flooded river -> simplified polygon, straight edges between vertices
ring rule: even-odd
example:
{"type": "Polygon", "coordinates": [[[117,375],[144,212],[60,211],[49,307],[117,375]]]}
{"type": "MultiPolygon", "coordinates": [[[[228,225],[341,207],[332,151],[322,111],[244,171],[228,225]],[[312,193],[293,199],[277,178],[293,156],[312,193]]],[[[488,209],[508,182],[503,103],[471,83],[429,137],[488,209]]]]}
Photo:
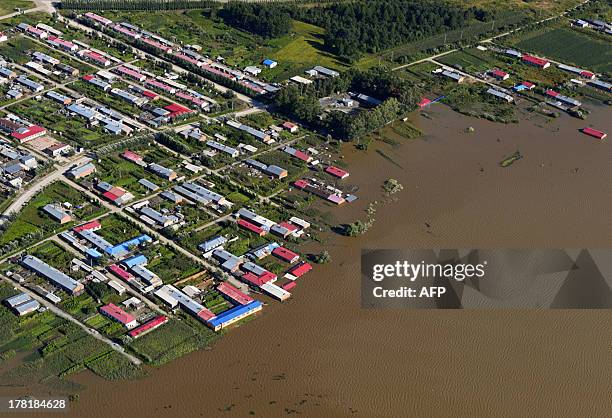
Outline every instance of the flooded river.
{"type": "Polygon", "coordinates": [[[363,210],[371,200],[381,199],[381,183],[388,178],[397,178],[404,187],[397,202],[379,205],[373,228],[363,237],[347,238],[329,234],[327,245],[333,260],[304,277],[295,291],[294,298],[285,304],[271,302],[258,319],[231,331],[209,350],[196,352],[150,373],[149,377],[133,382],[108,382],[84,372],[73,379],[86,386],[70,415],[77,417],[281,417],[297,414],[309,417],[355,417],[558,416],[604,417],[612,411],[612,311],[445,311],[361,310],[360,305],[360,273],[359,256],[361,248],[540,248],[612,247],[612,143],[595,140],[577,131],[588,124],[611,133],[610,111],[596,107],[587,122],[565,116],[549,121],[540,116],[509,126],[466,117],[438,104],[427,110],[428,117],[414,115],[415,123],[426,135],[397,147],[382,142],[372,145],[367,153],[346,145],[344,152],[351,174],[348,181],[359,186],[360,201],[332,211],[340,222],[366,217],[363,210]],[[524,157],[506,169],[499,166],[499,162],[519,149],[524,157]]]}

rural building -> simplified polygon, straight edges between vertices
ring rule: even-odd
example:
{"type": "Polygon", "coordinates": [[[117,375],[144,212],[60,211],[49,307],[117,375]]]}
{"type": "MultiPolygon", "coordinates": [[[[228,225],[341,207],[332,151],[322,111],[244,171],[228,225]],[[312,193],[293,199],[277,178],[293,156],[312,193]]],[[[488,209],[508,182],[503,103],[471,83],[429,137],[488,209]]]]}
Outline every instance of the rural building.
{"type": "Polygon", "coordinates": [[[23,316],[28,314],[34,312],[40,308],[39,302],[33,299],[29,294],[25,293],[21,293],[14,296],[8,298],[4,300],[4,304],[15,312],[19,316],[23,316]]]}
{"type": "Polygon", "coordinates": [[[523,63],[541,68],[541,69],[545,69],[549,67],[550,66],[550,62],[548,60],[530,55],[526,54],[524,54],[521,58],[523,63]]]}
{"type": "Polygon", "coordinates": [[[340,75],[339,72],[320,66],[316,66],[312,68],[311,72],[307,72],[307,74],[322,75],[322,76],[333,77],[337,77],[340,75]]]}
{"type": "Polygon", "coordinates": [[[65,211],[60,205],[54,204],[48,204],[43,207],[43,211],[47,213],[48,215],[61,224],[64,224],[72,221],[72,216],[65,211]]]}
{"type": "Polygon", "coordinates": [[[212,148],[225,153],[229,155],[230,157],[235,158],[239,156],[239,152],[237,149],[233,148],[212,140],[208,140],[206,143],[208,146],[212,148]]]}
{"type": "Polygon", "coordinates": [[[55,268],[50,266],[41,260],[31,255],[27,255],[20,261],[24,266],[46,279],[50,281],[55,285],[61,288],[71,294],[76,295],[82,293],[84,290],[84,286],[80,283],[55,268]]]}
{"type": "Polygon", "coordinates": [[[127,313],[121,308],[111,303],[108,304],[103,306],[99,309],[101,314],[120,323],[128,329],[134,329],[138,324],[133,315],[127,313]]]}
{"type": "Polygon", "coordinates": [[[227,242],[227,238],[223,236],[217,236],[204,242],[198,245],[198,247],[204,254],[210,253],[214,250],[220,248],[227,242]]]}
{"type": "Polygon", "coordinates": [[[279,64],[275,61],[270,59],[264,59],[262,63],[265,66],[271,69],[276,67],[279,64]]]}
{"type": "Polygon", "coordinates": [[[50,98],[55,101],[64,105],[68,105],[72,102],[71,98],[67,96],[52,90],[46,93],[46,96],[50,98]]]}
{"type": "Polygon", "coordinates": [[[587,82],[588,85],[601,90],[605,91],[609,93],[612,93],[612,83],[605,82],[600,80],[592,80],[587,82]]]}
{"type": "Polygon", "coordinates": [[[570,97],[559,94],[559,93],[552,90],[548,89],[545,93],[547,96],[552,97],[570,106],[575,107],[581,106],[581,102],[577,100],[570,97]]]}
{"type": "Polygon", "coordinates": [[[509,103],[513,101],[513,97],[510,95],[502,91],[492,88],[487,88],[487,93],[504,100],[509,103]]]}
{"type": "Polygon", "coordinates": [[[159,186],[146,179],[139,179],[138,182],[140,184],[151,191],[155,192],[155,191],[159,190],[159,186]]]}
{"type": "Polygon", "coordinates": [[[465,79],[465,76],[462,75],[453,71],[446,70],[442,70],[441,73],[442,75],[455,81],[458,83],[462,83],[465,79]]]}
{"type": "Polygon", "coordinates": [[[498,69],[494,69],[494,70],[489,71],[489,75],[494,78],[498,80],[505,80],[509,78],[509,74],[505,72],[498,69]]]}
{"type": "Polygon", "coordinates": [[[240,304],[209,319],[206,323],[209,327],[216,331],[218,331],[261,310],[263,305],[260,301],[254,300],[245,305],[240,304]]]}
{"type": "Polygon", "coordinates": [[[54,158],[64,155],[68,153],[73,149],[70,145],[58,142],[50,146],[44,150],[45,153],[50,156],[54,158]]]}
{"type": "Polygon", "coordinates": [[[73,178],[74,179],[79,179],[87,176],[95,172],[96,170],[95,165],[92,163],[88,163],[86,164],[72,169],[68,172],[68,176],[73,178]]]}
{"type": "Polygon", "coordinates": [[[164,324],[168,322],[168,318],[164,315],[160,315],[149,321],[135,328],[128,333],[129,336],[133,338],[137,338],[150,332],[164,324]]]}

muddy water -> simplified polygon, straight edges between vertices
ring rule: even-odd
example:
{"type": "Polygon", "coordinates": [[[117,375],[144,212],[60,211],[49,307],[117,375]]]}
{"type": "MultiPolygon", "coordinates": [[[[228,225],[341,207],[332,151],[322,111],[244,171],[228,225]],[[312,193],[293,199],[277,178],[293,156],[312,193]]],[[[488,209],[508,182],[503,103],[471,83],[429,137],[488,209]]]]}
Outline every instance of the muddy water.
{"type": "MultiPolygon", "coordinates": [[[[366,153],[345,149],[345,157],[351,168],[350,182],[359,185],[360,202],[333,211],[342,222],[364,217],[363,208],[372,200],[381,198],[380,185],[391,176],[405,185],[398,202],[379,206],[373,229],[360,238],[330,237],[328,246],[334,263],[319,267],[299,284],[289,304],[270,303],[260,318],[228,333],[211,350],[194,353],[151,373],[151,377],[128,383],[110,383],[83,373],[75,379],[88,387],[71,409],[74,417],[226,417],[265,416],[352,417],[559,416],[604,417],[612,411],[612,311],[364,311],[359,306],[359,254],[361,247],[612,247],[612,143],[594,140],[577,132],[585,123],[565,116],[548,123],[539,117],[516,125],[500,125],[459,115],[438,104],[428,111],[432,118],[414,117],[426,136],[397,147],[382,143],[376,145],[392,162],[373,151],[366,153]],[[498,162],[518,149],[525,157],[508,168],[500,168],[498,162]],[[475,127],[473,134],[463,132],[469,126],[475,127]]],[[[609,111],[598,107],[587,122],[603,130],[612,131],[609,111]]]]}

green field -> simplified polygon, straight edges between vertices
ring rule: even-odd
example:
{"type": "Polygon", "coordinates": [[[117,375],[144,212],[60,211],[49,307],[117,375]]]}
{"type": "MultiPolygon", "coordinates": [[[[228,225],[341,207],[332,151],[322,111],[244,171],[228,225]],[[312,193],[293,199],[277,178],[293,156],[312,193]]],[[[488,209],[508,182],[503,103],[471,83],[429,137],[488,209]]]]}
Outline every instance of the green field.
{"type": "Polygon", "coordinates": [[[216,333],[208,328],[203,324],[187,316],[183,316],[180,320],[172,320],[158,329],[129,343],[128,348],[143,358],[147,363],[155,365],[161,365],[208,345],[217,337],[216,333]]]}
{"type": "Polygon", "coordinates": [[[610,43],[595,38],[571,29],[561,28],[557,28],[543,32],[531,33],[528,37],[520,39],[515,45],[522,50],[531,51],[544,55],[549,58],[561,61],[565,63],[577,65],[596,72],[608,72],[612,71],[612,48],[610,43]]]}
{"type": "MultiPolygon", "coordinates": [[[[74,394],[79,387],[62,378],[87,368],[100,376],[108,379],[123,378],[131,378],[141,375],[142,371],[126,361],[123,357],[117,358],[116,353],[106,344],[88,335],[78,326],[54,315],[49,311],[41,313],[38,312],[19,318],[3,305],[0,306],[0,380],[4,385],[11,386],[31,385],[37,383],[63,393],[74,394]],[[21,361],[10,365],[3,363],[18,354],[26,355],[21,361]]],[[[0,301],[17,293],[12,286],[4,282],[0,282],[0,301]]]]}
{"type": "Polygon", "coordinates": [[[2,16],[14,12],[17,7],[23,10],[35,7],[34,4],[31,0],[2,0],[0,3],[0,16],[2,16]]]}
{"type": "Polygon", "coordinates": [[[48,203],[58,203],[69,202],[74,206],[83,206],[79,209],[74,209],[74,215],[79,219],[90,219],[106,212],[97,201],[92,202],[79,191],[72,188],[65,183],[60,181],[53,183],[38,194],[24,207],[16,218],[0,236],[0,247],[7,245],[15,249],[23,245],[29,245],[35,241],[54,232],[65,229],[75,224],[74,222],[61,225],[47,215],[40,209],[48,203]]]}

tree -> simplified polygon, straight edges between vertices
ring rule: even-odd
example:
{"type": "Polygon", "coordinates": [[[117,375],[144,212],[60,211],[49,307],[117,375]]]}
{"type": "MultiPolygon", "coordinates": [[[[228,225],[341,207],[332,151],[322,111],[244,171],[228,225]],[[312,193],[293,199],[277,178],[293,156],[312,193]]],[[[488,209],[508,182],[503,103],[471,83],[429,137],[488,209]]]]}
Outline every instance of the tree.
{"type": "Polygon", "coordinates": [[[86,285],[86,289],[89,294],[95,299],[99,302],[106,296],[111,292],[108,287],[105,283],[97,282],[91,282],[86,285]]]}

